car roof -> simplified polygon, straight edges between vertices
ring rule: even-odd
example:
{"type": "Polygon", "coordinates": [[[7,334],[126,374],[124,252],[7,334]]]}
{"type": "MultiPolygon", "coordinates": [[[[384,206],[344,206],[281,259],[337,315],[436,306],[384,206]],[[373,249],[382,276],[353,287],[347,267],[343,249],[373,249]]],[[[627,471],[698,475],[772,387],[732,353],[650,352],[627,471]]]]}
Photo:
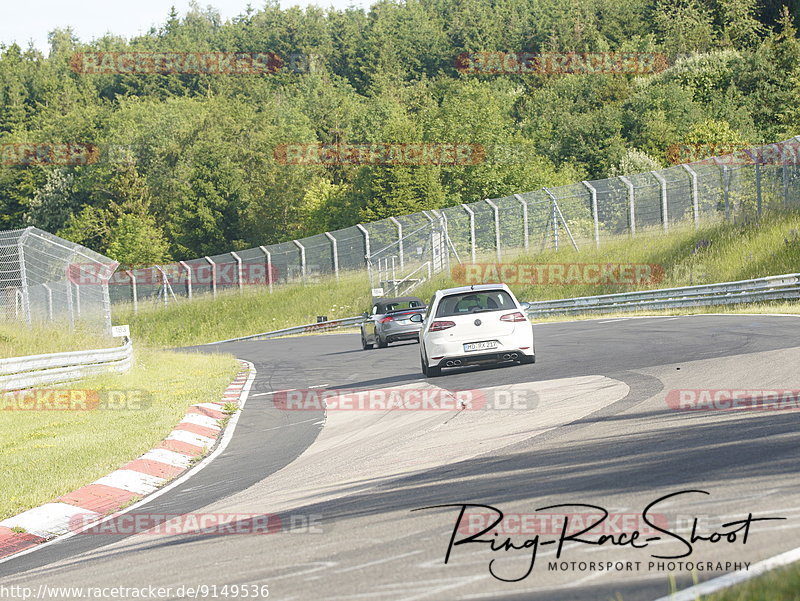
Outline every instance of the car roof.
{"type": "Polygon", "coordinates": [[[511,292],[507,285],[503,284],[474,284],[476,285],[465,286],[439,290],[435,292],[435,297],[439,298],[450,295],[471,292],[487,291],[498,290],[503,290],[507,292],[511,292]]]}

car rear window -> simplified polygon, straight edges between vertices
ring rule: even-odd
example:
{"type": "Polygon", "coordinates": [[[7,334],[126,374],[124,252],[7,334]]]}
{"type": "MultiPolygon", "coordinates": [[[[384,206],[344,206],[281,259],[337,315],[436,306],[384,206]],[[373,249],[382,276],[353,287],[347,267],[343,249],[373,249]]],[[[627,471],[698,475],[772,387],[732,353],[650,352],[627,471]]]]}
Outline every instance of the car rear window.
{"type": "Polygon", "coordinates": [[[511,296],[505,290],[491,290],[489,291],[472,291],[443,297],[438,306],[436,313],[436,317],[454,316],[478,312],[505,310],[512,310],[517,308],[511,296]]]}
{"type": "Polygon", "coordinates": [[[419,309],[424,308],[424,303],[420,300],[412,300],[408,301],[401,301],[384,304],[378,306],[378,313],[386,313],[400,310],[419,309]]]}

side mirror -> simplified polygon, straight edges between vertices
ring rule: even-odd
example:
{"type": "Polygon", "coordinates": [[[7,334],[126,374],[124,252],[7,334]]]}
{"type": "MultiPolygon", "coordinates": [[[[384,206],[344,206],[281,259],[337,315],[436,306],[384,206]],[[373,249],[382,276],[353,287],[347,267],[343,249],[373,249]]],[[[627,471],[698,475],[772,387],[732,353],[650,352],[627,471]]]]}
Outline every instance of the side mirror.
{"type": "Polygon", "coordinates": [[[529,302],[521,302],[520,304],[523,310],[527,311],[530,309],[531,305],[529,302]]]}
{"type": "Polygon", "coordinates": [[[414,322],[415,323],[421,323],[425,320],[422,314],[416,313],[418,314],[415,314],[410,317],[410,321],[414,322]]]}
{"type": "Polygon", "coordinates": [[[369,317],[369,313],[367,312],[363,312],[362,315],[362,317],[367,318],[369,317]]]}

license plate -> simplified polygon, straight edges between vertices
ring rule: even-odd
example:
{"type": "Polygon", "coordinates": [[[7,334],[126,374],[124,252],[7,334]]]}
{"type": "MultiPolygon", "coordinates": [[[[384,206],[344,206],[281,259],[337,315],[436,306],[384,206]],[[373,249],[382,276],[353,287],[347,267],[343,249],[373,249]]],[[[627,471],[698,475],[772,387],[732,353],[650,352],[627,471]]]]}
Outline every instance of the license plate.
{"type": "Polygon", "coordinates": [[[483,350],[494,349],[498,347],[498,341],[483,341],[485,342],[467,343],[463,344],[465,353],[466,352],[483,350]]]}

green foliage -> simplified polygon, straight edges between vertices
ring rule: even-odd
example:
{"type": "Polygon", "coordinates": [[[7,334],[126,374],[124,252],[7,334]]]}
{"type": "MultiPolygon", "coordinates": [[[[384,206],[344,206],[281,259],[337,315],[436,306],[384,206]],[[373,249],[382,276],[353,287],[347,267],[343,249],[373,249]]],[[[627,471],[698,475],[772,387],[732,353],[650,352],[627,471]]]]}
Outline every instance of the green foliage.
{"type": "Polygon", "coordinates": [[[742,0],[586,0],[566,3],[558,0],[380,0],[369,9],[280,8],[276,1],[224,23],[214,9],[192,5],[184,16],[172,10],[161,26],[129,41],[112,35],[84,44],[68,27],[51,32],[49,56],[14,45],[0,48],[0,144],[27,142],[95,144],[101,151],[99,161],[88,165],[0,165],[0,228],[38,225],[128,262],[180,259],[288,240],[383,217],[502,196],[666,163],[670,146],[691,140],[769,142],[798,133],[797,95],[800,88],[800,47],[796,27],[797,2],[742,0]],[[204,52],[209,51],[274,52],[284,58],[285,68],[271,75],[78,74],[70,66],[74,53],[98,51],[204,52]],[[484,51],[662,52],[669,56],[668,69],[656,74],[464,74],[455,69],[459,53],[484,51]],[[283,144],[363,143],[468,144],[485,149],[485,160],[473,165],[286,165],[275,151],[283,144]]]}

